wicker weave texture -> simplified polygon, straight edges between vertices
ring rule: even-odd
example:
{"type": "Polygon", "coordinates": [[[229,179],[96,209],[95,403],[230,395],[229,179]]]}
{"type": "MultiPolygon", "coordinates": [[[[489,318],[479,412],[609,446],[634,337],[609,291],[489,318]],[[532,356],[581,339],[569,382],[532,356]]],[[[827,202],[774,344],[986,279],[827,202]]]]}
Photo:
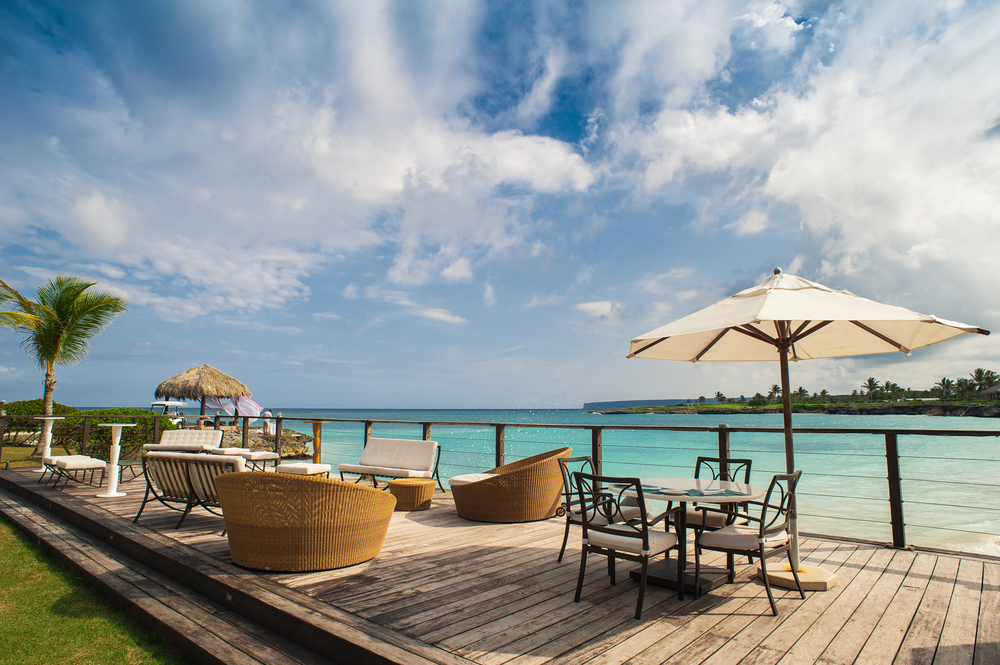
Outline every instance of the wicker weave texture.
{"type": "Polygon", "coordinates": [[[395,497],[385,492],[337,480],[260,472],[221,475],[216,481],[224,514],[232,559],[236,564],[249,568],[273,571],[298,572],[334,569],[357,564],[372,559],[381,551],[396,501],[395,497]]]}
{"type": "Polygon", "coordinates": [[[430,509],[436,485],[435,479],[407,478],[409,479],[396,479],[389,481],[388,486],[389,492],[397,498],[396,510],[405,511],[430,509]]]}
{"type": "Polygon", "coordinates": [[[451,488],[459,516],[469,520],[499,523],[512,523],[542,520],[554,516],[562,501],[563,481],[558,459],[568,457],[572,451],[567,447],[536,455],[487,471],[496,476],[486,479],[451,488]]]}

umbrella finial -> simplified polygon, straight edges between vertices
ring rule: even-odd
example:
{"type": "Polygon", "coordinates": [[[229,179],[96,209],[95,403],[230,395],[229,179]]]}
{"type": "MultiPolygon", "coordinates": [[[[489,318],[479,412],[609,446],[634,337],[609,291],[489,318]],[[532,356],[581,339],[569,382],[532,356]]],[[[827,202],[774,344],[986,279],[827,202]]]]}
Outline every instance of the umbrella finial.
{"type": "Polygon", "coordinates": [[[776,275],[778,275],[782,273],[782,269],[779,267],[775,267],[773,270],[773,274],[776,275]]]}

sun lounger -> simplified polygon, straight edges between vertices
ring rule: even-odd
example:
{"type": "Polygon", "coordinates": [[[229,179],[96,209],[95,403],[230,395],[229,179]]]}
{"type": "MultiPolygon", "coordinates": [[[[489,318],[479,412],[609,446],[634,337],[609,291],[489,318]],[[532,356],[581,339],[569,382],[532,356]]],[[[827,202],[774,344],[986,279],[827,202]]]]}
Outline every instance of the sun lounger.
{"type": "Polygon", "coordinates": [[[146,493],[139,511],[133,521],[137,522],[151,496],[168,508],[182,511],[182,515],[175,528],[179,528],[192,508],[199,505],[214,514],[221,515],[214,508],[221,508],[214,480],[219,475],[247,470],[244,458],[235,454],[230,456],[193,453],[152,451],[145,455],[143,462],[146,485],[146,493]]]}
{"type": "Polygon", "coordinates": [[[147,451],[192,452],[210,452],[220,447],[223,435],[222,430],[192,430],[183,429],[179,430],[167,430],[162,432],[160,440],[157,444],[146,444],[142,447],[147,451]]]}
{"type": "Polygon", "coordinates": [[[358,482],[366,477],[371,477],[373,486],[377,487],[376,477],[403,478],[434,478],[444,492],[438,473],[438,467],[441,451],[437,443],[433,441],[378,438],[369,438],[358,464],[341,464],[338,468],[343,481],[345,473],[359,474],[358,482]]]}

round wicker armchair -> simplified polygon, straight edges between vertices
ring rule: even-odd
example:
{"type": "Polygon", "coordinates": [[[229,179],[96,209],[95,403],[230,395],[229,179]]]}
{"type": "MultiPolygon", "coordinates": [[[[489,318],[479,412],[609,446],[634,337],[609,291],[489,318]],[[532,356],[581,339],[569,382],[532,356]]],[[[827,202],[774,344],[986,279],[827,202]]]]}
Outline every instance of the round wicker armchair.
{"type": "Polygon", "coordinates": [[[344,567],[370,560],[381,551],[396,501],[390,493],[336,480],[260,472],[226,474],[218,477],[216,483],[225,520],[232,559],[237,565],[260,570],[293,572],[324,570],[344,567]]]}
{"type": "Polygon", "coordinates": [[[536,521],[554,516],[562,501],[563,484],[562,475],[558,459],[568,457],[572,451],[567,447],[535,455],[485,472],[492,477],[451,487],[458,515],[468,520],[499,523],[510,523],[536,521]]]}

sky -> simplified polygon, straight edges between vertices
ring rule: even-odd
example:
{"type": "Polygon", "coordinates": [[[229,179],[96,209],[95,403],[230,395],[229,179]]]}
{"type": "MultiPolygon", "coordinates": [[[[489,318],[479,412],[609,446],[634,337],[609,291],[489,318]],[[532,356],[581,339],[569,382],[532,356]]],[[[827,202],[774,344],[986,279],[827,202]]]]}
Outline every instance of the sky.
{"type": "MultiPolygon", "coordinates": [[[[867,298],[1000,331],[997,285],[1000,238],[1000,3],[912,0],[776,3],[763,1],[507,2],[440,1],[282,2],[93,0],[87,3],[8,0],[0,10],[0,277],[28,296],[55,274],[82,275],[127,298],[131,307],[94,341],[84,363],[57,369],[56,401],[80,407],[148,404],[159,382],[206,362],[246,383],[261,406],[352,408],[579,408],[587,401],[751,395],[779,382],[777,363],[678,363],[625,358],[631,339],[762,281],[774,267],[867,298]]],[[[794,363],[790,382],[811,391],[851,392],[870,376],[920,390],[980,367],[1000,371],[1000,334],[964,337],[911,353],[794,363]]],[[[0,399],[41,398],[43,373],[20,348],[20,336],[0,328],[0,399]]]]}

